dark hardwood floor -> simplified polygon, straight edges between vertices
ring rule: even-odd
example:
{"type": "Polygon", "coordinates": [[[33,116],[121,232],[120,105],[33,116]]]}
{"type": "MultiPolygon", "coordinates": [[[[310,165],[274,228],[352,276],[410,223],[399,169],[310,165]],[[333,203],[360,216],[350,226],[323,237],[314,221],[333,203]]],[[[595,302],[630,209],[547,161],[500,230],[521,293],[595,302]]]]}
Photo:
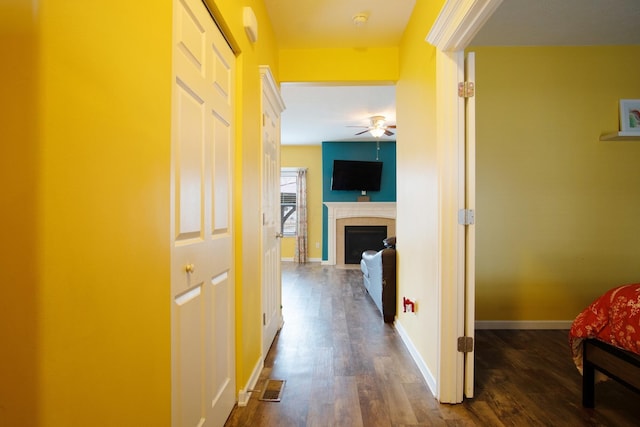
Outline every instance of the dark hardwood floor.
{"type": "Polygon", "coordinates": [[[255,392],[246,407],[235,407],[225,426],[516,426],[635,426],[640,424],[640,396],[612,381],[596,385],[596,409],[586,409],[581,406],[581,377],[572,362],[567,343],[567,331],[483,330],[476,331],[476,396],[457,405],[441,404],[434,399],[395,329],[383,322],[380,314],[364,289],[359,270],[341,269],[313,264],[301,265],[283,262],[283,312],[285,323],[268,354],[257,390],[267,378],[287,380],[279,403],[258,401],[259,393],[255,392]]]}

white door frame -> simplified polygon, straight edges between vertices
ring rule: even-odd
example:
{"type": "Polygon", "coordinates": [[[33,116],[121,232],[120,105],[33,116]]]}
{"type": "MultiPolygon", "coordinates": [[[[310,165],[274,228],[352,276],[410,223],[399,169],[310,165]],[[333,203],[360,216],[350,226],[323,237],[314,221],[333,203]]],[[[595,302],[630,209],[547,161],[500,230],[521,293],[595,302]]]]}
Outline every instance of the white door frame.
{"type": "Polygon", "coordinates": [[[285,108],[279,89],[269,66],[263,65],[259,67],[261,79],[261,111],[262,115],[261,142],[262,163],[261,176],[262,190],[261,253],[263,258],[261,279],[262,283],[261,304],[263,316],[262,337],[262,358],[263,362],[278,330],[282,327],[283,321],[281,307],[281,299],[280,240],[282,233],[280,221],[280,116],[285,108]],[[271,154],[272,158],[266,158],[267,151],[271,154]]]}
{"type": "MultiPolygon", "coordinates": [[[[465,107],[466,161],[465,169],[466,173],[465,187],[466,199],[465,205],[467,209],[474,213],[470,226],[466,226],[465,235],[466,254],[465,273],[465,327],[464,336],[475,340],[475,230],[474,224],[476,205],[476,167],[476,126],[475,103],[475,93],[471,93],[466,99],[465,107]]],[[[474,396],[475,352],[465,353],[464,396],[470,398],[474,396]]],[[[473,92],[475,88],[475,52],[467,52],[465,60],[465,82],[473,84],[473,92]]]]}
{"type": "Polygon", "coordinates": [[[479,30],[502,2],[502,0],[447,0],[425,40],[436,47],[437,115],[437,137],[439,174],[440,240],[440,330],[438,370],[439,374],[437,396],[441,403],[460,403],[464,397],[464,355],[457,350],[457,338],[465,334],[465,238],[464,227],[458,224],[458,210],[465,208],[465,137],[464,100],[458,96],[457,84],[464,79],[464,50],[479,30]]]}

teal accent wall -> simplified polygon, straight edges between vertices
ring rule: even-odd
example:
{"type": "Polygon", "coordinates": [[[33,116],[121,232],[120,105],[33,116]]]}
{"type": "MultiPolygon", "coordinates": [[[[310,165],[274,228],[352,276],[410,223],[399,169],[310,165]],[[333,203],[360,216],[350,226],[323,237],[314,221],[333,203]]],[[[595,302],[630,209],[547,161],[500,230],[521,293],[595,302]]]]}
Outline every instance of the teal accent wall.
{"type": "MultiPolygon", "coordinates": [[[[396,202],[396,141],[379,141],[379,151],[376,141],[364,141],[334,142],[322,142],[323,202],[356,202],[361,193],[360,191],[331,191],[331,179],[334,160],[344,160],[379,161],[383,162],[381,184],[380,191],[367,191],[371,202],[396,202]]],[[[328,251],[327,247],[328,241],[327,233],[328,223],[328,209],[323,205],[322,259],[326,261],[328,257],[328,251]]]]}

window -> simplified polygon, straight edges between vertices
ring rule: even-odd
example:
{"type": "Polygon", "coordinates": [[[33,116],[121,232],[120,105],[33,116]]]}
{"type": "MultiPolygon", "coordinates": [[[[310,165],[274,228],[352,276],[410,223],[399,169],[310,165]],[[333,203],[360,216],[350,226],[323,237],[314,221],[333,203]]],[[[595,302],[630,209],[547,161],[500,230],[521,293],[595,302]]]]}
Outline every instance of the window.
{"type": "Polygon", "coordinates": [[[297,235],[297,221],[296,208],[297,198],[296,194],[297,188],[297,172],[294,170],[289,170],[283,169],[281,172],[281,190],[280,194],[281,204],[281,223],[282,235],[292,237],[297,235]]]}

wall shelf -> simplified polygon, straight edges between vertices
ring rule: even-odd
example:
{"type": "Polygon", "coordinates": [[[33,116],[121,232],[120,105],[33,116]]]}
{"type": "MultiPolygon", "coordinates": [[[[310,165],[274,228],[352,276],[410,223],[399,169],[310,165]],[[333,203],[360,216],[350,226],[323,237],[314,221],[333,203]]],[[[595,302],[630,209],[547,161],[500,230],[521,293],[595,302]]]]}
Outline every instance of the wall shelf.
{"type": "Polygon", "coordinates": [[[600,135],[600,141],[640,141],[640,132],[618,131],[620,132],[616,132],[600,135]]]}

